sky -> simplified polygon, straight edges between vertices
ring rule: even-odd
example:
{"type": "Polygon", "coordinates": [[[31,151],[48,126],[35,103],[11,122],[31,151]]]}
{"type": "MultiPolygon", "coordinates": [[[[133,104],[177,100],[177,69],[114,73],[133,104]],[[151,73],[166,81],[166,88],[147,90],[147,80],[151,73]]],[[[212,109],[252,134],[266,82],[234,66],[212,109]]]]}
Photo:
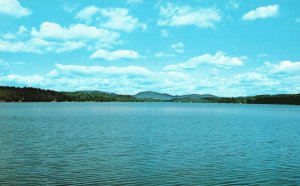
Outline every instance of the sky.
{"type": "Polygon", "coordinates": [[[40,1],[34,0],[0,0],[0,85],[22,87],[27,86],[60,91],[97,90],[122,94],[135,94],[142,91],[155,91],[178,95],[195,93],[200,94],[213,94],[219,96],[248,96],[262,94],[300,93],[300,1],[296,0],[191,0],[187,1],[173,0],[47,0],[40,1]]]}

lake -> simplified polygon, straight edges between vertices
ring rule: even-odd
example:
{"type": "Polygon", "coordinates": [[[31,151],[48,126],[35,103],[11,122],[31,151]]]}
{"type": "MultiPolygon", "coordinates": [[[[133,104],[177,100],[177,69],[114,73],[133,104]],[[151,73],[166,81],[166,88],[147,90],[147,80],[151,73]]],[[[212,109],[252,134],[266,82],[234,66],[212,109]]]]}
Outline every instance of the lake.
{"type": "Polygon", "coordinates": [[[0,103],[0,185],[96,185],[191,185],[300,185],[300,107],[284,105],[251,105],[229,104],[193,104],[165,103],[0,103]]]}

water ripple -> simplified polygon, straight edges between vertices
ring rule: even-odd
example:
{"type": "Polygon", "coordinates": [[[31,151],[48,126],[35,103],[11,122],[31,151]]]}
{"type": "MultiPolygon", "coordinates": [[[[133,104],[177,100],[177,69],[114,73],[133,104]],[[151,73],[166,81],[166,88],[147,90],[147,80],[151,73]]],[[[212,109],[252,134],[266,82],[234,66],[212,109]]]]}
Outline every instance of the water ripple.
{"type": "Polygon", "coordinates": [[[32,103],[16,104],[0,103],[0,185],[300,185],[300,107],[292,106],[206,104],[172,104],[168,103],[156,104],[112,103],[60,103],[56,104],[44,103],[32,103]]]}

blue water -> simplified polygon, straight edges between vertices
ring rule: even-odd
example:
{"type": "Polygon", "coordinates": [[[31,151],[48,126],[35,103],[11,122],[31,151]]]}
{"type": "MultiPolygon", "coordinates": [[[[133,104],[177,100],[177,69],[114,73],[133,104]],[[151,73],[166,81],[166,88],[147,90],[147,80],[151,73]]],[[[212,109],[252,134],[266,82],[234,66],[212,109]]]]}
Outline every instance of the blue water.
{"type": "Polygon", "coordinates": [[[226,104],[189,104],[167,103],[0,103],[0,185],[72,185],[76,184],[93,185],[121,185],[125,184],[140,185],[271,185],[300,185],[300,107],[283,105],[248,105],[226,104]]]}

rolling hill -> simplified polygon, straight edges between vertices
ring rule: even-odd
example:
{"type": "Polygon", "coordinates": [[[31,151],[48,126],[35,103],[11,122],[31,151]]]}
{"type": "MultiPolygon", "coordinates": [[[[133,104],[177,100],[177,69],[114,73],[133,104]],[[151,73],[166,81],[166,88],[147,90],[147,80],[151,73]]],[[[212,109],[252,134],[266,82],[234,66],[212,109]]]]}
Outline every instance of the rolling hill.
{"type": "Polygon", "coordinates": [[[141,92],[136,94],[136,95],[133,96],[140,99],[152,99],[159,100],[168,101],[173,99],[174,97],[174,96],[164,93],[159,93],[151,91],[144,91],[146,92],[141,92]]]}
{"type": "Polygon", "coordinates": [[[199,99],[212,98],[216,98],[218,97],[210,94],[197,94],[179,95],[175,95],[175,96],[168,94],[164,93],[160,93],[151,91],[146,91],[144,92],[140,92],[133,96],[140,99],[150,99],[166,101],[179,100],[183,99],[184,100],[194,100],[199,99]]]}

